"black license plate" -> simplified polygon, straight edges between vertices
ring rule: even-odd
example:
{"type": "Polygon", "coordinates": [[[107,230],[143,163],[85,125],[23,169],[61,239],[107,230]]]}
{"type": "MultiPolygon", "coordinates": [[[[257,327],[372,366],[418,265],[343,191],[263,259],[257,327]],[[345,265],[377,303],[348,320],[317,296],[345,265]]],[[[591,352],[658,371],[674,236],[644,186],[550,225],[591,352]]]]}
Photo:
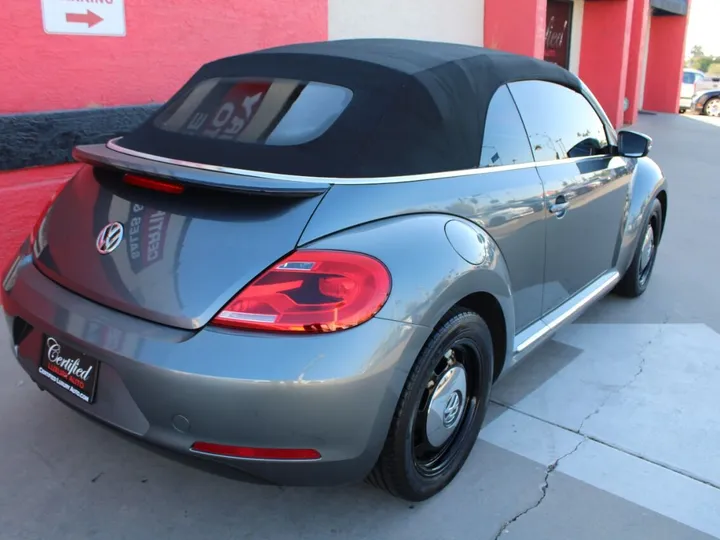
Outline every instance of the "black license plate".
{"type": "Polygon", "coordinates": [[[82,353],[50,336],[44,336],[43,350],[39,368],[39,373],[57,385],[87,403],[94,402],[98,377],[99,361],[82,353]]]}

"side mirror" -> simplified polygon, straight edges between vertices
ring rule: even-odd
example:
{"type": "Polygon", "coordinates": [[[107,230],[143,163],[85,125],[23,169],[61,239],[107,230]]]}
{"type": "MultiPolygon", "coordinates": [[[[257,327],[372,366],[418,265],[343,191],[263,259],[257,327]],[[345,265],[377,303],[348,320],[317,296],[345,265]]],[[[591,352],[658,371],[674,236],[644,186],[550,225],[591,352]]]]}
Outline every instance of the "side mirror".
{"type": "Polygon", "coordinates": [[[620,130],[618,133],[618,153],[620,156],[632,158],[640,158],[648,155],[649,152],[652,147],[652,139],[648,136],[641,133],[629,130],[620,130]]]}

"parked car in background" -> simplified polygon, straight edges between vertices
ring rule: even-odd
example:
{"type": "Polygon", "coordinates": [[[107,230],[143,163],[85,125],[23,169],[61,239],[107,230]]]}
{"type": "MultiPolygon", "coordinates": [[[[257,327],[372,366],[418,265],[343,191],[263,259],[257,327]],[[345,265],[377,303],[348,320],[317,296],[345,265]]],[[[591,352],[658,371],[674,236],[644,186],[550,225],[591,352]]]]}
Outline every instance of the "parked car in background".
{"type": "Polygon", "coordinates": [[[693,98],[689,109],[690,113],[714,117],[720,117],[720,88],[713,90],[708,90],[697,93],[693,98]]]}
{"type": "MultiPolygon", "coordinates": [[[[290,45],[222,59],[205,65],[140,128],[105,144],[77,147],[75,157],[86,164],[42,213],[3,279],[2,297],[15,357],[36,384],[63,403],[131,435],[185,455],[225,464],[275,484],[337,484],[363,480],[408,500],[425,500],[442,490],[461,469],[479,436],[493,381],[611,290],[630,298],[643,294],[651,278],[667,212],[667,181],[649,154],[652,140],[634,131],[617,131],[582,80],[557,65],[527,57],[470,46],[409,40],[365,39],[290,45]]],[[[68,445],[83,445],[75,432],[68,445]]]]}
{"type": "Polygon", "coordinates": [[[684,113],[691,108],[693,96],[708,90],[720,89],[720,76],[716,75],[710,75],[698,70],[687,68],[683,70],[683,75],[679,108],[679,113],[684,113]]]}

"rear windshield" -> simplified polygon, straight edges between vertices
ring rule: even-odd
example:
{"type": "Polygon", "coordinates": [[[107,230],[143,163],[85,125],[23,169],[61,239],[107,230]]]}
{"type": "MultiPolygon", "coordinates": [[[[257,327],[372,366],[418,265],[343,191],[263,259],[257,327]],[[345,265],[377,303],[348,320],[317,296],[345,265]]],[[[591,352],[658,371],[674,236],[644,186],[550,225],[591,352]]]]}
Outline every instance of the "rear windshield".
{"type": "Polygon", "coordinates": [[[212,78],[201,82],[189,90],[154,120],[154,125],[164,131],[208,139],[275,146],[290,146],[304,144],[317,138],[327,131],[346,109],[353,96],[352,91],[344,87],[323,83],[284,79],[212,78]]]}

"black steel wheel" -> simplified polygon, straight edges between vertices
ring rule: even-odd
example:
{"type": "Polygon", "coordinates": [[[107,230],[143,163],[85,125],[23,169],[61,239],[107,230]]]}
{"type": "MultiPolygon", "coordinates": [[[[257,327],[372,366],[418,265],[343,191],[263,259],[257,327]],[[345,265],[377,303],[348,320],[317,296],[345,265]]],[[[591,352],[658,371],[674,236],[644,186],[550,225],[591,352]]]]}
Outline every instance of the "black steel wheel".
{"type": "Polygon", "coordinates": [[[649,215],[642,230],[632,262],[622,279],[616,287],[615,291],[622,296],[631,297],[637,297],[644,293],[650,281],[656,258],[662,231],[662,207],[658,199],[654,199],[649,215]]]}
{"type": "Polygon", "coordinates": [[[371,484],[384,489],[396,496],[412,501],[428,499],[446,487],[460,471],[473,447],[485,417],[493,376],[492,338],[486,323],[476,313],[464,308],[455,308],[438,325],[421,352],[409,376],[397,407],[383,450],[368,480],[371,484]]]}

